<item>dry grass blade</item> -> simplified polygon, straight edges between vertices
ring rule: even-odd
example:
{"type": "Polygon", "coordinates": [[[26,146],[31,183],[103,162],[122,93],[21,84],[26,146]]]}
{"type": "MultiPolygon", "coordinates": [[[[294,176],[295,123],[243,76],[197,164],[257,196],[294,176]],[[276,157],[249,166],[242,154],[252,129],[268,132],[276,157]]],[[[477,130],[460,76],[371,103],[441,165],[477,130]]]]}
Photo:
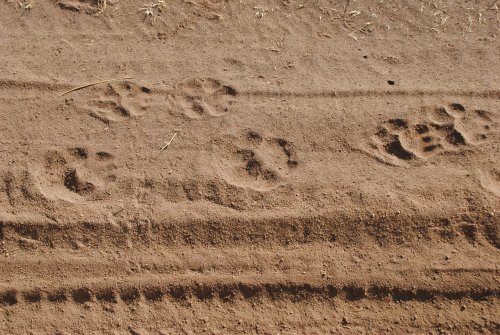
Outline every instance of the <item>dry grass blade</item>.
{"type": "Polygon", "coordinates": [[[174,139],[178,134],[178,132],[175,132],[173,136],[171,138],[164,146],[160,148],[160,152],[158,154],[155,158],[158,158],[165,149],[168,148],[174,139]]]}
{"type": "Polygon", "coordinates": [[[117,81],[127,80],[134,79],[131,77],[126,77],[122,78],[106,80],[95,82],[77,87],[60,94],[60,96],[63,96],[69,93],[82,89],[100,84],[112,82],[117,81]]]}
{"type": "Polygon", "coordinates": [[[18,4],[19,8],[23,9],[23,16],[27,11],[29,12],[35,5],[35,0],[27,0],[23,1],[18,1],[18,4]]]}
{"type": "Polygon", "coordinates": [[[144,20],[148,19],[148,17],[151,21],[151,25],[155,23],[156,19],[162,12],[162,8],[166,8],[166,6],[164,0],[159,0],[155,3],[148,4],[144,4],[138,11],[138,12],[142,12],[144,15],[144,20]]]}
{"type": "Polygon", "coordinates": [[[486,11],[490,10],[498,1],[499,0],[494,0],[486,9],[486,11]]]}
{"type": "Polygon", "coordinates": [[[354,35],[359,32],[364,32],[365,28],[369,26],[370,24],[371,26],[371,22],[367,22],[365,25],[358,29],[350,33],[348,36],[352,38],[357,41],[358,41],[358,38],[354,35]]]}

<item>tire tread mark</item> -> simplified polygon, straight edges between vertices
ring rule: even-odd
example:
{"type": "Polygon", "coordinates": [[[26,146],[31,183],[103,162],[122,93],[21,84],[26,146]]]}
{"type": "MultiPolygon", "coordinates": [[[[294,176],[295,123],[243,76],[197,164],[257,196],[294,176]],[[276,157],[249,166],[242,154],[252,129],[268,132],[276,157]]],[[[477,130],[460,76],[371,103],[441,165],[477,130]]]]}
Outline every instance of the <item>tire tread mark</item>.
{"type": "Polygon", "coordinates": [[[226,303],[237,299],[250,300],[254,299],[287,300],[294,302],[307,301],[314,299],[332,300],[339,299],[351,302],[365,299],[374,300],[412,301],[429,302],[439,299],[452,300],[459,300],[470,299],[477,301],[500,298],[500,289],[478,287],[444,291],[439,289],[392,287],[381,285],[374,285],[368,286],[355,284],[339,287],[332,284],[320,284],[280,282],[254,284],[250,283],[226,283],[212,284],[195,282],[191,284],[163,284],[115,287],[99,287],[95,289],[87,287],[57,288],[50,290],[33,290],[19,291],[15,289],[6,289],[0,292],[0,304],[10,306],[20,303],[61,303],[67,301],[82,304],[90,302],[135,304],[139,301],[152,303],[168,299],[180,302],[192,299],[203,301],[219,299],[226,303]]]}

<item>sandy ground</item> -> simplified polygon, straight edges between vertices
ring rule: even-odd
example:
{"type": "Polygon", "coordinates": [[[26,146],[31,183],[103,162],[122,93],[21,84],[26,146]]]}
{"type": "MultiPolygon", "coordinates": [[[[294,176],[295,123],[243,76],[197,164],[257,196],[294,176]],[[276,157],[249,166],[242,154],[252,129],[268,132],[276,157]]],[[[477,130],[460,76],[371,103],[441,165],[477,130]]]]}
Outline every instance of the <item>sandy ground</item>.
{"type": "Polygon", "coordinates": [[[496,334],[500,333],[499,281],[500,251],[500,72],[499,5],[493,1],[269,0],[171,0],[152,4],[128,0],[99,2],[87,0],[0,1],[0,334],[471,334],[496,334]],[[81,85],[114,80],[71,91],[81,85]]]}

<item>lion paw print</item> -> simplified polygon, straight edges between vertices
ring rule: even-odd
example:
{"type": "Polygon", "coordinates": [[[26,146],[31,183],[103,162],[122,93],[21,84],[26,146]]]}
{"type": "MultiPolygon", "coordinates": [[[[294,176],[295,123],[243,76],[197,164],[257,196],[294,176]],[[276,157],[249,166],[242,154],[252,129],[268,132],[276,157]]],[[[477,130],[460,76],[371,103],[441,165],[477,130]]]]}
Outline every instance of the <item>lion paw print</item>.
{"type": "Polygon", "coordinates": [[[234,102],[233,98],[237,95],[237,91],[231,86],[224,85],[217,80],[212,78],[196,78],[181,82],[175,85],[173,92],[169,94],[168,99],[174,108],[182,112],[188,117],[192,119],[197,119],[205,117],[216,117],[221,116],[229,112],[231,106],[234,102]]]}
{"type": "Polygon", "coordinates": [[[222,160],[218,159],[216,167],[221,175],[231,184],[243,187],[247,187],[258,190],[263,190],[273,188],[289,177],[292,172],[298,165],[298,160],[295,147],[292,143],[285,139],[273,137],[266,137],[255,131],[250,131],[238,139],[230,138],[217,143],[218,157],[222,157],[222,160]]]}
{"type": "Polygon", "coordinates": [[[39,175],[39,181],[45,191],[58,198],[70,198],[75,195],[88,198],[103,198],[106,194],[108,185],[116,180],[114,158],[109,152],[101,151],[90,153],[86,148],[76,147],[71,148],[64,152],[57,150],[50,150],[45,154],[44,159],[43,173],[39,175]]]}
{"type": "Polygon", "coordinates": [[[424,158],[436,153],[462,150],[467,147],[479,144],[487,139],[494,125],[489,111],[479,110],[467,111],[463,104],[453,103],[447,107],[435,106],[424,108],[424,119],[419,122],[413,122],[400,118],[390,119],[384,122],[372,138],[372,148],[376,150],[376,155],[387,161],[408,161],[420,158],[424,158]]]}
{"type": "Polygon", "coordinates": [[[151,92],[149,88],[129,82],[125,82],[119,83],[108,84],[105,93],[98,99],[90,100],[87,105],[87,109],[90,110],[89,115],[107,124],[114,122],[119,122],[134,117],[142,115],[147,109],[151,100],[149,96],[151,92]]]}

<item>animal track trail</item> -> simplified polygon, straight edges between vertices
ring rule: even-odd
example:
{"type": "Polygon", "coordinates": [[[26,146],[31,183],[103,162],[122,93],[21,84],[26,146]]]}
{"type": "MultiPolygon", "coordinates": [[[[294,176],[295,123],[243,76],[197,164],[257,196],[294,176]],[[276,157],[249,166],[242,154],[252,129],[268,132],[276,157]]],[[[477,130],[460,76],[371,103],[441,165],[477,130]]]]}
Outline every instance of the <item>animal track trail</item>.
{"type": "Polygon", "coordinates": [[[72,201],[84,198],[89,199],[101,199],[105,197],[108,186],[116,180],[114,158],[112,154],[104,151],[100,151],[93,153],[82,147],[76,147],[66,150],[65,152],[57,150],[50,150],[46,152],[43,158],[44,165],[37,172],[38,181],[44,194],[47,198],[64,199],[72,201]]]}
{"type": "Polygon", "coordinates": [[[237,91],[232,86],[224,85],[219,81],[212,78],[194,78],[179,83],[174,86],[173,92],[169,94],[167,98],[174,109],[183,113],[189,118],[193,119],[197,119],[209,117],[219,117],[229,112],[234,101],[234,97],[237,95],[237,91]]]}
{"type": "Polygon", "coordinates": [[[287,179],[298,165],[298,160],[295,146],[286,139],[274,137],[266,137],[255,131],[250,131],[236,138],[229,136],[215,143],[215,148],[221,158],[217,159],[214,164],[219,173],[228,183],[242,187],[246,187],[257,190],[267,190],[275,187],[287,179]]]}
{"type": "Polygon", "coordinates": [[[372,153],[377,157],[388,163],[398,163],[420,159],[424,159],[432,155],[447,152],[455,152],[478,145],[487,139],[495,126],[490,112],[482,110],[469,111],[461,103],[451,103],[447,107],[437,106],[423,107],[424,118],[416,123],[402,118],[390,119],[382,123],[375,134],[371,138],[371,145],[372,153]]]}
{"type": "Polygon", "coordinates": [[[151,99],[150,95],[151,91],[149,88],[129,82],[107,84],[106,92],[98,99],[90,100],[87,104],[86,108],[90,110],[89,115],[107,124],[123,121],[144,114],[149,106],[151,99]]]}

